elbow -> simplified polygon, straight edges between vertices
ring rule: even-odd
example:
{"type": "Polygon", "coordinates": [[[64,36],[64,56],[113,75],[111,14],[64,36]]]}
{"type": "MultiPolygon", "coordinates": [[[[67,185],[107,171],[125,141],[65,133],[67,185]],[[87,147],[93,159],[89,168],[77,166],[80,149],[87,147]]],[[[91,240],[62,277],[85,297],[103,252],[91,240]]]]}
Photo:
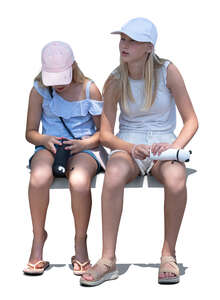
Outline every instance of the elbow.
{"type": "Polygon", "coordinates": [[[25,133],[25,137],[26,141],[29,141],[29,136],[27,130],[25,133]]]}
{"type": "Polygon", "coordinates": [[[194,124],[195,132],[196,133],[199,127],[199,123],[197,117],[195,116],[194,124]]]}
{"type": "Polygon", "coordinates": [[[196,133],[199,127],[199,123],[196,115],[193,116],[188,120],[185,122],[184,121],[184,125],[186,125],[192,134],[193,136],[196,133]]]}
{"type": "Polygon", "coordinates": [[[26,141],[30,142],[31,138],[30,137],[30,132],[28,129],[25,133],[25,137],[26,141]]]}

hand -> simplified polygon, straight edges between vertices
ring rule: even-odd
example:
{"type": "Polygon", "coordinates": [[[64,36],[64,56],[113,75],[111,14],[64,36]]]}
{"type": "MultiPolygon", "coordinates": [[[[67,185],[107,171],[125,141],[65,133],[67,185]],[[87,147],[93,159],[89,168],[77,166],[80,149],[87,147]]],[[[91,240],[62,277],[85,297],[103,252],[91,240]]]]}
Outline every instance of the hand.
{"type": "Polygon", "coordinates": [[[150,155],[150,146],[142,144],[137,144],[139,145],[134,145],[131,152],[132,152],[132,157],[138,159],[143,160],[148,156],[150,155]]]}
{"type": "Polygon", "coordinates": [[[43,138],[43,144],[42,142],[43,146],[44,146],[50,151],[55,154],[56,154],[56,149],[54,145],[56,144],[61,146],[62,144],[59,140],[63,139],[60,137],[51,136],[45,135],[43,138]]]}
{"type": "Polygon", "coordinates": [[[68,139],[68,141],[63,141],[63,144],[65,144],[68,146],[63,149],[70,150],[70,154],[74,154],[80,152],[85,149],[82,140],[71,139],[73,140],[68,139]]]}
{"type": "Polygon", "coordinates": [[[155,143],[151,145],[151,151],[153,155],[157,155],[156,154],[160,155],[160,154],[168,149],[172,148],[176,148],[171,145],[173,144],[163,143],[155,143]]]}

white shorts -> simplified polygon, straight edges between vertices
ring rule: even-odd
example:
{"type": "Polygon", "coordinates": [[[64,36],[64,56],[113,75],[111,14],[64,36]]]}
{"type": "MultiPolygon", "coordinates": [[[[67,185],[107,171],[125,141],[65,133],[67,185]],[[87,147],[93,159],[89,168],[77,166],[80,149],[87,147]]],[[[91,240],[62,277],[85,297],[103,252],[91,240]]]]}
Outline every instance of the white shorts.
{"type": "MultiPolygon", "coordinates": [[[[137,144],[142,144],[151,145],[155,143],[169,143],[169,144],[173,143],[176,139],[176,137],[174,133],[167,133],[156,131],[158,132],[149,131],[145,133],[141,133],[124,131],[120,131],[116,136],[127,142],[137,144]]],[[[149,174],[149,173],[155,162],[156,161],[154,161],[148,157],[143,160],[135,159],[134,159],[138,166],[142,175],[149,174]]],[[[120,151],[124,152],[126,151],[117,149],[110,152],[110,156],[115,153],[120,151]]]]}

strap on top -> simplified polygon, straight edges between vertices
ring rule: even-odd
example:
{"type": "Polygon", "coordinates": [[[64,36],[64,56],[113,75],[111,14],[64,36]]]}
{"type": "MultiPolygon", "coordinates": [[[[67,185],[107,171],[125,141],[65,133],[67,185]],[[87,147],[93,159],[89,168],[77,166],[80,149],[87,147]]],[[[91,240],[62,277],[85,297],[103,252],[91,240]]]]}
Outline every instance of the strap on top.
{"type": "Polygon", "coordinates": [[[89,81],[86,86],[86,99],[89,99],[90,97],[90,89],[91,83],[94,81],[89,81]]]}
{"type": "Polygon", "coordinates": [[[82,139],[80,138],[76,138],[69,128],[67,126],[64,121],[62,117],[59,117],[59,118],[63,124],[65,128],[68,132],[73,138],[74,139],[82,139]]]}

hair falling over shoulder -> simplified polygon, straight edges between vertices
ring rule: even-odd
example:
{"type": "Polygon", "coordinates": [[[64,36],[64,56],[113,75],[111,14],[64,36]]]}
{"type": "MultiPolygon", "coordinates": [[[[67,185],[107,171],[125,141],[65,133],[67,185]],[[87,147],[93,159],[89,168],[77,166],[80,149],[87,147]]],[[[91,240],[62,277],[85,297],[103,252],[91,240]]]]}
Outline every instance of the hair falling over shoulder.
{"type": "MultiPolygon", "coordinates": [[[[73,70],[72,69],[73,74],[72,78],[72,82],[82,83],[86,80],[84,79],[88,79],[90,78],[86,77],[80,69],[76,61],[75,61],[72,66],[73,70]]],[[[40,87],[45,88],[49,88],[43,84],[41,72],[35,77],[34,81],[37,81],[38,82],[40,87]]]]}
{"type": "MultiPolygon", "coordinates": [[[[158,83],[158,76],[157,72],[163,65],[166,59],[161,58],[153,52],[149,54],[149,55],[145,63],[144,70],[145,92],[145,98],[143,110],[148,111],[155,101],[158,83]]],[[[111,85],[112,81],[118,81],[117,88],[118,89],[117,94],[120,99],[119,99],[125,111],[128,111],[128,104],[127,106],[128,101],[135,102],[131,89],[128,78],[128,67],[127,63],[120,61],[120,65],[113,71],[107,79],[104,85],[103,92],[103,96],[110,85],[111,85]]]]}

